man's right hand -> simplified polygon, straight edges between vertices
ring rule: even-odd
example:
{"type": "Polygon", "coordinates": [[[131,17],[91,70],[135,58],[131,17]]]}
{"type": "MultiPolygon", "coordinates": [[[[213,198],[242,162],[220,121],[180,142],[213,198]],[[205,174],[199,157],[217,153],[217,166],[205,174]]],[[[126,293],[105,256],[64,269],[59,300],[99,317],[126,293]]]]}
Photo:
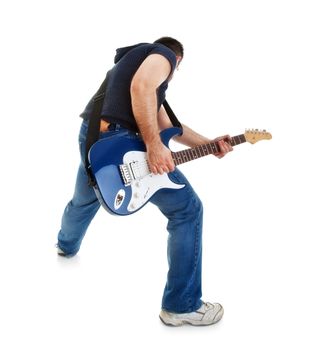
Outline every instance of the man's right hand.
{"type": "Polygon", "coordinates": [[[150,170],[154,175],[159,174],[168,173],[174,171],[175,167],[171,151],[159,140],[146,145],[147,151],[147,157],[150,170]]]}

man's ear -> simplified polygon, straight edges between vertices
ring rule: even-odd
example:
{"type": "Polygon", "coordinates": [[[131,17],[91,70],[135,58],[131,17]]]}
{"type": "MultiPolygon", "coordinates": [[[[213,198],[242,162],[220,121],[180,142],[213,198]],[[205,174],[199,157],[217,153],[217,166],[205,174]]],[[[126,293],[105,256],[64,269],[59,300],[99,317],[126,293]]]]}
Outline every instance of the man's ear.
{"type": "Polygon", "coordinates": [[[178,68],[182,60],[182,57],[180,56],[176,56],[176,70],[178,70],[178,68]]]}
{"type": "Polygon", "coordinates": [[[177,67],[179,65],[182,60],[182,57],[180,56],[176,56],[177,67]]]}

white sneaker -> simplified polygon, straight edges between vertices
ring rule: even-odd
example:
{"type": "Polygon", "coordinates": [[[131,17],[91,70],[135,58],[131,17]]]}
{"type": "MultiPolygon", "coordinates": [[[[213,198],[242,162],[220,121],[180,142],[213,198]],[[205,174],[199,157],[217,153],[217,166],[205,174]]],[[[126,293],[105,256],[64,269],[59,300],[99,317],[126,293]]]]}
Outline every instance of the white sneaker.
{"type": "Polygon", "coordinates": [[[64,257],[68,255],[58,246],[58,244],[55,245],[55,246],[57,249],[57,253],[59,256],[63,256],[64,257]]]}
{"type": "Polygon", "coordinates": [[[213,324],[218,322],[222,317],[224,312],[223,308],[220,304],[216,303],[212,304],[208,302],[202,304],[202,306],[197,310],[193,312],[189,313],[181,313],[183,314],[176,313],[172,313],[165,310],[161,310],[161,312],[159,316],[162,322],[167,325],[174,326],[180,326],[184,324],[189,324],[195,326],[205,326],[213,324]]]}

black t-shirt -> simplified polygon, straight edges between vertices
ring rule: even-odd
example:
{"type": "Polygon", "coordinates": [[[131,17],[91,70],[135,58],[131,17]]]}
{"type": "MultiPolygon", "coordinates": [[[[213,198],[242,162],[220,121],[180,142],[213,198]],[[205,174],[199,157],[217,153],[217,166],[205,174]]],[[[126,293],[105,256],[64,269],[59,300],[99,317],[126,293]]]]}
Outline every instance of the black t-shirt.
{"type": "MultiPolygon", "coordinates": [[[[137,132],[138,128],[133,114],[131,102],[130,87],[132,79],[135,73],[144,60],[151,54],[161,54],[171,63],[171,75],[176,66],[176,56],[174,52],[165,46],[159,43],[153,44],[142,43],[136,45],[117,49],[114,61],[115,64],[109,73],[109,79],[106,92],[105,100],[103,105],[101,114],[102,118],[112,123],[117,123],[124,127],[137,132]]],[[[157,88],[158,110],[165,99],[165,92],[168,86],[168,80],[166,80],[157,88]]],[[[85,119],[89,119],[93,106],[92,98],[87,105],[84,111],[80,116],[85,119]]]]}

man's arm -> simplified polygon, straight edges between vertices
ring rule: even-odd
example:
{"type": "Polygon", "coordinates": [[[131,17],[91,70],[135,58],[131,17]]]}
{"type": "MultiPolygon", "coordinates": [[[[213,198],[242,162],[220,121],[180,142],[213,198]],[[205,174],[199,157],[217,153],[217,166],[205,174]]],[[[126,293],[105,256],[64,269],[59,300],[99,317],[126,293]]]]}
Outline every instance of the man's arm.
{"type": "Polygon", "coordinates": [[[169,61],[161,55],[157,54],[153,54],[148,56],[138,69],[132,80],[130,89],[133,113],[147,149],[148,162],[151,170],[154,174],[173,171],[175,166],[169,149],[163,145],[159,135],[158,115],[157,96],[157,89],[170,75],[171,69],[169,61]]]}
{"type": "MultiPolygon", "coordinates": [[[[190,147],[195,147],[204,144],[206,144],[212,141],[217,141],[220,148],[220,152],[215,154],[218,158],[222,158],[228,152],[232,151],[232,146],[224,140],[230,139],[230,135],[225,135],[212,140],[196,132],[192,129],[186,125],[182,124],[183,130],[183,134],[174,138],[175,141],[190,147]]],[[[158,116],[159,126],[161,130],[172,126],[171,122],[163,106],[162,106],[159,112],[158,116]]]]}

